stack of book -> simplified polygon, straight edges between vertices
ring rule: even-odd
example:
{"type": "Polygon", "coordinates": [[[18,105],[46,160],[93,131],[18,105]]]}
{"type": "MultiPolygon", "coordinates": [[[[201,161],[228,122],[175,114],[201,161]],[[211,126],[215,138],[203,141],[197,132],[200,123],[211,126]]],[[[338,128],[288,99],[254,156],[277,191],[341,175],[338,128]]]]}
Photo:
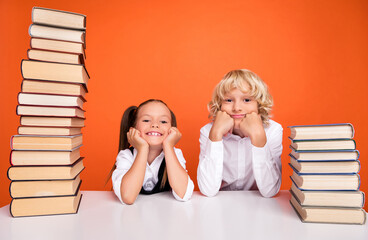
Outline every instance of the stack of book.
{"type": "Polygon", "coordinates": [[[291,146],[290,161],[289,165],[293,170],[290,202],[303,222],[339,223],[356,224],[364,224],[366,219],[366,214],[363,208],[365,200],[365,196],[363,192],[359,191],[360,185],[360,177],[358,173],[360,169],[359,154],[354,139],[354,129],[352,125],[348,123],[341,124],[312,125],[294,126],[290,126],[291,134],[290,133],[291,146]]]}
{"type": "Polygon", "coordinates": [[[82,144],[82,137],[81,128],[84,127],[85,113],[83,109],[89,76],[85,67],[85,45],[86,15],[50,9],[35,7],[32,10],[32,23],[28,30],[31,37],[31,47],[28,51],[28,59],[22,60],[21,68],[23,80],[18,99],[17,113],[20,117],[20,124],[17,135],[12,136],[11,141],[10,167],[8,171],[8,177],[11,181],[10,192],[12,199],[10,206],[10,213],[14,217],[77,213],[81,199],[80,187],[81,183],[80,175],[84,168],[83,159],[80,155],[80,148],[82,144]]]}

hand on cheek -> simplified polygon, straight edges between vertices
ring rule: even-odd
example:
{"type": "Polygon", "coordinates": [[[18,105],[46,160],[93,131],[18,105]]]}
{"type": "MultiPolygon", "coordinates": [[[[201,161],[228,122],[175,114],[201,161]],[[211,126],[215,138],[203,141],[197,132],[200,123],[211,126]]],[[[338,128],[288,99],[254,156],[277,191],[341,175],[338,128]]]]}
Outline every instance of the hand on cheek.
{"type": "Polygon", "coordinates": [[[147,148],[147,150],[149,146],[146,140],[144,139],[143,138],[140,131],[134,128],[130,128],[129,132],[127,134],[128,141],[133,147],[139,151],[145,148],[147,148]]]}
{"type": "Polygon", "coordinates": [[[171,127],[168,132],[168,134],[165,139],[164,138],[163,145],[164,147],[168,147],[172,148],[178,143],[181,138],[182,135],[179,130],[175,127],[171,127]]]}
{"type": "Polygon", "coordinates": [[[223,138],[222,137],[228,135],[226,134],[232,133],[232,131],[234,127],[234,120],[230,115],[223,111],[218,111],[216,116],[212,127],[210,132],[209,137],[211,141],[219,141],[223,138]]]}
{"type": "Polygon", "coordinates": [[[246,115],[241,121],[239,125],[240,130],[244,136],[248,136],[251,140],[252,144],[253,145],[257,147],[262,147],[266,144],[267,140],[267,138],[263,127],[263,123],[260,115],[255,112],[253,112],[246,114],[246,115]]]}

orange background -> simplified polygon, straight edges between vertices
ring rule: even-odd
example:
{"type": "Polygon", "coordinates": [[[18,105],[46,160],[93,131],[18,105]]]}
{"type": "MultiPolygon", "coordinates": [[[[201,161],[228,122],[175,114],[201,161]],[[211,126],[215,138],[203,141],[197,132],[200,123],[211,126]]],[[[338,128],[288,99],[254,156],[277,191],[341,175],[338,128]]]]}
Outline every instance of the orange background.
{"type": "Polygon", "coordinates": [[[146,0],[136,1],[119,0],[109,1],[77,1],[73,0],[55,1],[35,1],[1,0],[0,5],[0,54],[0,132],[0,207],[11,201],[8,190],[9,182],[6,175],[10,150],[9,143],[10,136],[17,133],[19,118],[15,113],[17,97],[21,84],[20,62],[26,55],[29,44],[28,28],[31,23],[31,10],[33,5],[87,14],[87,68],[91,76],[85,109],[87,118],[82,153],[85,157],[86,168],[82,175],[82,190],[110,190],[111,183],[104,187],[105,178],[114,163],[117,152],[120,119],[124,109],[150,98],[164,99],[178,117],[179,128],[184,136],[177,146],[183,150],[190,176],[196,182],[196,170],[199,152],[199,129],[208,122],[206,105],[210,99],[213,88],[226,72],[240,68],[247,68],[257,73],[269,86],[274,99],[273,119],[284,126],[282,189],[289,189],[291,171],[288,165],[288,125],[351,122],[355,126],[357,147],[361,154],[361,190],[368,193],[368,165],[366,158],[368,151],[367,102],[368,73],[367,68],[368,44],[368,1],[324,0],[249,1],[245,0],[231,1],[208,0],[204,1],[150,1],[146,0]]]}

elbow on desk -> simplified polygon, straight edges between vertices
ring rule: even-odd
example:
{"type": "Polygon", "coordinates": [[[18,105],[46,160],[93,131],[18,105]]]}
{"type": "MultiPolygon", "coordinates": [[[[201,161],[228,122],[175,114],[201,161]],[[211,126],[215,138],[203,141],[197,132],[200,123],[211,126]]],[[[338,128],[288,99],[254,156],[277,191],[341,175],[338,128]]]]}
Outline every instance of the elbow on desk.
{"type": "Polygon", "coordinates": [[[278,194],[279,190],[279,188],[275,189],[272,189],[267,191],[263,190],[259,190],[260,194],[264,197],[267,198],[271,198],[278,194]]]}
{"type": "Polygon", "coordinates": [[[125,193],[121,193],[121,199],[123,203],[127,205],[131,205],[135,202],[136,198],[136,197],[133,196],[125,193]]]}
{"type": "Polygon", "coordinates": [[[208,197],[214,197],[216,194],[217,196],[218,190],[213,191],[212,189],[212,191],[208,189],[203,188],[199,185],[201,184],[198,184],[200,192],[204,195],[208,197]]]}

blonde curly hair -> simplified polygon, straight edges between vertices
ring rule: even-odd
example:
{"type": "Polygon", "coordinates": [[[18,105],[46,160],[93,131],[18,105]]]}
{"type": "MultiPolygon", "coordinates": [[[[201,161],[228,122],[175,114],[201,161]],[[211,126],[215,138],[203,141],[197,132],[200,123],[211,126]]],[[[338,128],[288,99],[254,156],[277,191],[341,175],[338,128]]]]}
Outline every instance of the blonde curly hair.
{"type": "Polygon", "coordinates": [[[208,105],[209,114],[209,118],[213,120],[220,109],[221,111],[221,105],[224,98],[226,94],[235,88],[240,90],[246,93],[245,83],[249,85],[250,90],[249,94],[257,101],[258,105],[258,112],[260,115],[263,123],[267,125],[269,124],[269,115],[273,105],[273,101],[272,97],[269,92],[267,86],[259,76],[252,72],[248,70],[244,69],[229,71],[223,78],[216,86],[213,93],[212,99],[208,105]]]}

